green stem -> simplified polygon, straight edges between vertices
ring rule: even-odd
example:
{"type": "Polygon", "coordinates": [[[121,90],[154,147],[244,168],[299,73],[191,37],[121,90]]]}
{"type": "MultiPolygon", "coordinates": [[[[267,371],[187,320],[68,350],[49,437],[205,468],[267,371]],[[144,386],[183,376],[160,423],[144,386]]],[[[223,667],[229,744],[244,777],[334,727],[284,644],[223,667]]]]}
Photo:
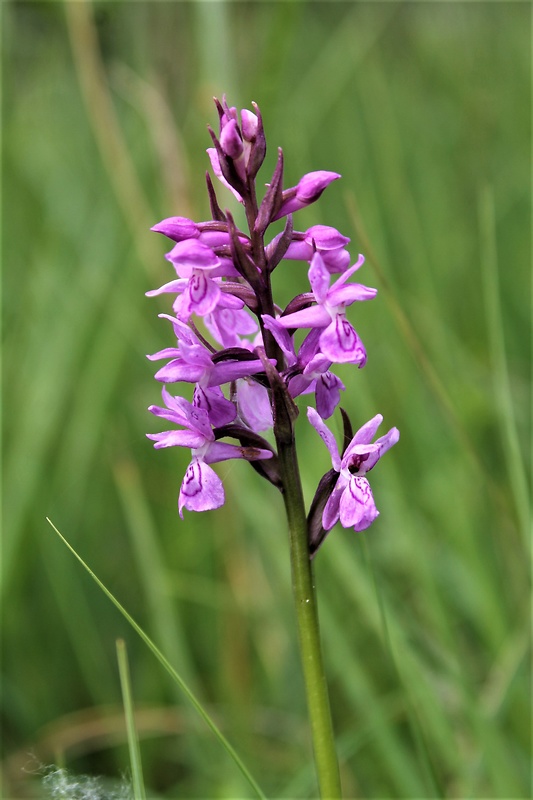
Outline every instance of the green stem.
{"type": "Polygon", "coordinates": [[[330,800],[341,797],[340,778],[326,681],[320,641],[317,602],[307,538],[307,522],[294,439],[291,443],[279,442],[279,458],[284,490],[283,494],[289,526],[293,592],[298,625],[300,648],[317,774],[321,797],[330,800]]]}

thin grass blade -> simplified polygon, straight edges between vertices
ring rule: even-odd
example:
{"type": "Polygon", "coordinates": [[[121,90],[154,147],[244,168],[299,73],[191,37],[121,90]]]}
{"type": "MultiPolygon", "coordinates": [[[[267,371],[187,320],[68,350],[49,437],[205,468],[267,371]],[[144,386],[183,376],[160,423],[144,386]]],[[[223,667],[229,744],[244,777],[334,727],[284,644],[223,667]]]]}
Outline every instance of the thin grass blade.
{"type": "Polygon", "coordinates": [[[49,518],[45,518],[51,527],[102,590],[149,648],[157,659],[178,685],[200,716],[208,726],[260,799],[267,800],[265,795],[237,753],[205,709],[177,672],[151,639],[101,581],[56,527],[49,518]]]}
{"type": "Polygon", "coordinates": [[[141,755],[135,719],[132,695],[129,665],[125,640],[119,639],[116,644],[119,672],[125,715],[133,786],[134,800],[146,800],[142,769],[141,755]]]}

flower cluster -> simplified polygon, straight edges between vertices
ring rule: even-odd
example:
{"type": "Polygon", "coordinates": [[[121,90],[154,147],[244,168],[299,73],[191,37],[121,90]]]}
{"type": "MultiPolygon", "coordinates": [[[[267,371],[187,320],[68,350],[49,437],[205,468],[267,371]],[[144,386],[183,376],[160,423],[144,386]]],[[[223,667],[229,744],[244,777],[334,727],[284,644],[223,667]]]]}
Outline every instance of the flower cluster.
{"type": "Polygon", "coordinates": [[[341,177],[336,172],[318,171],[305,174],[294,187],[283,188],[283,154],[280,148],[274,172],[260,203],[256,191],[256,177],[267,152],[260,109],[238,111],[223,101],[215,100],[219,118],[219,134],[208,128],[214,145],[207,150],[214,175],[241,203],[247,231],[238,228],[231,212],[221,210],[211,178],[206,176],[212,219],[198,223],[183,217],[169,217],[151,228],[174,242],[166,256],[177,276],[147,295],[172,294],[174,315],[161,314],[172,324],[175,344],[148,357],[153,360],[166,360],[154,377],[163,384],[164,407],[151,406],[149,411],[177,425],[178,429],[149,435],[157,448],[179,446],[191,449],[191,461],[180,489],[179,512],[212,510],[225,503],[222,482],[209,464],[233,458],[243,458],[283,492],[283,479],[278,462],[279,446],[294,440],[295,397],[314,393],[316,409],[308,408],[308,419],[325,442],[332,456],[332,469],[321,479],[308,516],[310,553],[314,553],[335,522],[359,531],[368,527],[378,514],[366,475],[383,453],[399,439],[395,427],[375,442],[371,442],[382,419],[378,414],[354,435],[344,410],[345,448],[342,455],[325,422],[338,406],[344,385],[332,371],[335,364],[351,364],[363,368],[368,354],[346,312],[354,303],[373,299],[377,290],[350,280],[365,261],[361,254],[352,266],[346,237],[331,226],[315,225],[302,232],[294,229],[292,215],[316,201],[329,184],[341,177]],[[274,302],[271,287],[271,273],[284,260],[307,262],[309,286],[283,309],[274,302]],[[171,394],[168,387],[183,382],[192,384],[192,400],[171,394]],[[267,228],[280,219],[284,229],[267,241],[267,228]],[[273,429],[274,445],[260,434],[273,429]],[[229,437],[238,443],[221,442],[229,437]]]}

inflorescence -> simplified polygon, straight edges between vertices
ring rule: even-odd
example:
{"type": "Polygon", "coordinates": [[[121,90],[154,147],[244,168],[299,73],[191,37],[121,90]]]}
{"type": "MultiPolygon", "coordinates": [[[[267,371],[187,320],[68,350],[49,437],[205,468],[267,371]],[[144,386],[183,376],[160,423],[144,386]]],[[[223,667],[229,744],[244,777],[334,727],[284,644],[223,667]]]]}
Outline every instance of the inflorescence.
{"type": "Polygon", "coordinates": [[[341,177],[336,172],[318,171],[305,174],[295,186],[283,189],[283,152],[279,148],[277,163],[264,197],[258,202],[255,179],[265,157],[266,143],[260,109],[238,111],[215,99],[220,121],[219,137],[209,128],[214,147],[207,150],[214,174],[244,207],[248,231],[239,230],[231,213],[220,208],[210,175],[206,173],[212,220],[198,223],[183,217],[169,217],[151,228],[176,242],[166,257],[178,276],[147,295],[174,294],[173,315],[162,314],[172,325],[176,344],[147,357],[168,362],[154,375],[163,385],[164,407],[151,406],[149,411],[175,424],[177,429],[149,435],[157,448],[179,446],[191,449],[191,460],[179,493],[179,512],[212,510],[224,504],[224,485],[210,464],[233,458],[247,459],[260,474],[284,492],[276,448],[294,440],[295,397],[314,393],[316,408],[308,407],[307,418],[325,443],[331,455],[332,469],[321,478],[308,515],[309,550],[312,556],[336,522],[361,532],[379,515],[366,476],[386,450],[400,439],[396,427],[372,443],[382,417],[378,414],[355,433],[343,408],[344,444],[342,453],[324,420],[332,416],[345,386],[330,368],[345,363],[363,367],[367,358],[365,347],[346,314],[349,305],[374,298],[377,290],[349,280],[365,261],[362,255],[350,267],[349,239],[333,227],[317,224],[302,232],[294,230],[292,214],[314,203],[330,183],[341,177]],[[283,260],[308,261],[309,290],[297,295],[283,310],[273,300],[270,275],[283,260]],[[192,402],[170,393],[167,384],[193,383],[192,402]],[[264,237],[271,223],[284,219],[284,228],[267,243],[264,237]],[[273,428],[276,447],[260,434],[273,428]],[[306,332],[299,346],[295,344],[295,333],[301,329],[306,332]],[[196,318],[203,319],[203,333],[197,327],[196,318]]]}

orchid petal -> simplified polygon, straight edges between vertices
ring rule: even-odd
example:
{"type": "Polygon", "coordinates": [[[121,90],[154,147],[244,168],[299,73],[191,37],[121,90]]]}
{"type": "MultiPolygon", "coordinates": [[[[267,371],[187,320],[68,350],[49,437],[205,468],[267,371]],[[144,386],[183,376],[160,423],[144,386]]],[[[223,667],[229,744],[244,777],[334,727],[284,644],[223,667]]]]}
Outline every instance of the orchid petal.
{"type": "Polygon", "coordinates": [[[204,438],[198,433],[187,430],[173,430],[152,434],[147,434],[147,437],[157,443],[153,446],[158,449],[174,446],[178,446],[190,448],[194,448],[201,447],[204,442],[204,438]]]}
{"type": "Polygon", "coordinates": [[[225,398],[220,387],[204,388],[198,385],[194,389],[194,405],[207,411],[210,424],[214,427],[218,427],[229,424],[236,418],[237,412],[234,404],[225,398]]]}
{"type": "Polygon", "coordinates": [[[352,527],[357,531],[361,531],[369,527],[379,514],[375,504],[370,485],[365,477],[359,476],[352,476],[340,500],[339,509],[341,525],[346,528],[352,527]]]}
{"type": "Polygon", "coordinates": [[[193,221],[184,217],[174,216],[163,220],[152,227],[150,231],[158,232],[177,242],[188,239],[197,238],[199,235],[199,226],[193,221]]]}
{"type": "Polygon", "coordinates": [[[151,290],[145,293],[145,296],[150,297],[159,295],[165,293],[170,293],[181,292],[185,290],[188,282],[187,279],[179,278],[169,282],[163,285],[155,290],[151,290]]]}
{"type": "Polygon", "coordinates": [[[315,305],[280,317],[276,320],[283,328],[296,328],[309,327],[314,328],[327,326],[331,320],[331,316],[324,307],[320,305],[315,305]]]}
{"type": "Polygon", "coordinates": [[[317,412],[323,420],[331,417],[340,400],[340,391],[345,389],[344,385],[340,379],[332,373],[327,370],[321,377],[317,379],[315,395],[317,412]]]}
{"type": "Polygon", "coordinates": [[[195,271],[189,280],[189,284],[184,297],[184,305],[181,310],[182,317],[188,319],[192,313],[202,316],[211,312],[215,309],[219,300],[221,293],[219,286],[204,273],[199,271],[195,271]]]}
{"type": "Polygon", "coordinates": [[[308,276],[313,292],[318,303],[324,303],[328,294],[330,275],[325,266],[321,255],[317,252],[313,256],[308,274],[308,276]]]}
{"type": "Polygon", "coordinates": [[[200,366],[192,366],[180,358],[171,361],[155,373],[155,379],[164,383],[175,383],[180,381],[195,382],[200,380],[204,373],[204,368],[200,366]]]}
{"type": "Polygon", "coordinates": [[[325,530],[327,531],[334,527],[339,519],[340,511],[339,511],[341,499],[345,490],[346,482],[345,478],[341,475],[338,480],[335,488],[329,498],[324,508],[322,519],[322,523],[325,530]]]}
{"type": "Polygon", "coordinates": [[[366,361],[366,352],[361,340],[353,327],[343,314],[338,314],[334,320],[326,328],[323,332],[320,338],[320,347],[323,354],[334,363],[353,363],[363,366],[366,361]]]}
{"type": "Polygon", "coordinates": [[[210,466],[197,459],[193,459],[187,470],[180,489],[179,500],[179,514],[183,519],[183,508],[192,511],[202,511],[215,509],[220,507],[224,504],[225,498],[222,481],[210,466]]]}
{"type": "Polygon", "coordinates": [[[365,471],[367,472],[371,470],[386,451],[399,441],[400,435],[397,428],[392,428],[388,433],[376,440],[375,444],[378,445],[378,449],[375,453],[371,454],[367,461],[365,463],[365,471]]]}
{"type": "Polygon", "coordinates": [[[228,189],[232,192],[239,202],[242,202],[242,198],[240,194],[232,187],[224,177],[221,169],[217,152],[215,148],[208,148],[207,151],[211,164],[213,171],[220,182],[228,189]]]}
{"type": "Polygon", "coordinates": [[[179,349],[174,347],[170,347],[160,350],[153,354],[149,354],[145,357],[152,361],[160,360],[166,358],[177,358],[181,359],[181,353],[179,349]]]}
{"type": "Polygon", "coordinates": [[[328,294],[327,301],[330,306],[335,307],[341,305],[347,306],[357,301],[364,301],[373,299],[377,293],[377,289],[356,283],[352,283],[338,287],[332,287],[328,294]]]}
{"type": "Polygon", "coordinates": [[[247,426],[255,432],[263,431],[272,428],[273,424],[273,418],[271,404],[268,390],[255,381],[243,379],[238,381],[237,388],[237,400],[240,416],[247,426]]]}
{"type": "Polygon", "coordinates": [[[330,453],[333,467],[339,473],[341,469],[341,460],[337,444],[335,438],[318,413],[312,407],[308,407],[307,414],[309,420],[326,445],[330,453]]]}

